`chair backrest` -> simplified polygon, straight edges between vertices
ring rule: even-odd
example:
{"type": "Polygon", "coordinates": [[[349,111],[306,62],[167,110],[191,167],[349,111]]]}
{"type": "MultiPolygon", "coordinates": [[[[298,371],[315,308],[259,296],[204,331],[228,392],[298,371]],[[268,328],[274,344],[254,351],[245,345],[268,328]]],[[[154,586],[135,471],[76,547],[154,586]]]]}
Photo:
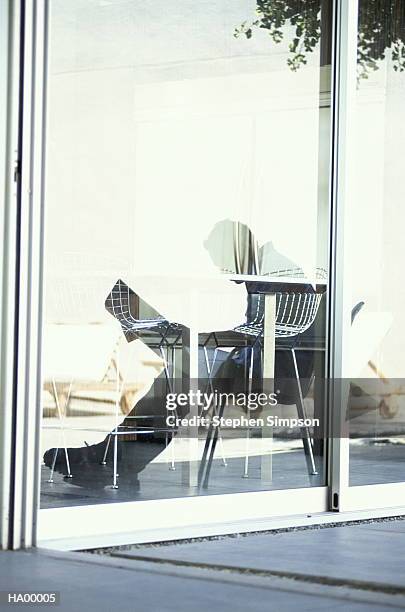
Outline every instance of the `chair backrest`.
{"type": "Polygon", "coordinates": [[[71,325],[100,324],[107,324],[112,323],[104,307],[105,298],[112,285],[122,272],[124,263],[112,257],[97,254],[72,252],[62,252],[54,255],[47,263],[45,271],[45,285],[44,300],[45,320],[46,324],[67,324],[71,325]]]}
{"type": "Polygon", "coordinates": [[[136,320],[131,311],[131,293],[133,293],[127,284],[120,279],[115,284],[106,298],[105,305],[106,310],[119,321],[124,328],[130,328],[136,320]]]}
{"type": "MultiPolygon", "coordinates": [[[[315,320],[320,304],[323,295],[310,291],[303,291],[301,292],[276,292],[276,336],[291,337],[302,333],[308,329],[315,320]]],[[[262,327],[264,323],[264,294],[259,294],[256,301],[255,310],[252,315],[249,325],[256,327],[262,327]]]]}
{"type": "MultiPolygon", "coordinates": [[[[307,330],[311,326],[315,319],[323,296],[310,290],[306,290],[301,292],[278,292],[276,295],[276,336],[291,337],[302,333],[307,330]]],[[[250,324],[256,326],[262,326],[264,321],[264,296],[259,294],[256,304],[255,310],[250,324]]],[[[298,268],[282,269],[269,273],[269,276],[282,277],[305,277],[303,269],[298,268]]],[[[327,280],[327,271],[319,266],[316,270],[316,279],[321,280],[327,280]]]]}
{"type": "Polygon", "coordinates": [[[107,277],[85,276],[58,276],[52,277],[48,276],[44,294],[45,310],[45,322],[49,324],[65,324],[70,325],[75,324],[79,325],[90,324],[109,324],[109,318],[105,311],[104,304],[105,297],[111,286],[111,280],[107,277]]]}
{"type": "MultiPolygon", "coordinates": [[[[297,268],[282,269],[270,272],[263,274],[264,276],[287,277],[295,277],[302,278],[306,276],[302,268],[296,267],[297,268]]],[[[326,269],[322,267],[317,267],[315,270],[315,278],[318,280],[326,280],[328,276],[326,269]]]]}
{"type": "Polygon", "coordinates": [[[316,317],[322,297],[322,294],[310,292],[294,292],[290,293],[278,293],[276,296],[277,300],[276,313],[276,335],[289,337],[300,334],[307,330],[313,323],[316,317]]]}
{"type": "Polygon", "coordinates": [[[145,318],[140,319],[137,315],[137,296],[124,281],[118,279],[105,301],[105,307],[107,311],[119,321],[123,328],[130,332],[136,329],[146,329],[164,322],[163,317],[145,318]]]}

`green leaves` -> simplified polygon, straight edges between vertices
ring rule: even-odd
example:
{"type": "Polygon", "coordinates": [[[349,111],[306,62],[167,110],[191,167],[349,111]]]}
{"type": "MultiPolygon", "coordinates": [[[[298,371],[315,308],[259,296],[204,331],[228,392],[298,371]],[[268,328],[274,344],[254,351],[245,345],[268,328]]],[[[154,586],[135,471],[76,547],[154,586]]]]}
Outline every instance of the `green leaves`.
{"type": "MultiPolygon", "coordinates": [[[[359,20],[357,58],[358,70],[358,80],[369,78],[370,73],[378,70],[379,62],[388,56],[392,61],[393,69],[398,72],[405,71],[405,0],[359,0],[359,20]]],[[[320,8],[322,0],[256,0],[256,19],[249,23],[245,21],[240,27],[235,29],[234,36],[244,35],[248,39],[252,38],[256,28],[265,29],[274,43],[279,44],[283,39],[285,26],[289,24],[295,28],[293,37],[288,46],[290,55],[286,62],[291,70],[296,72],[307,63],[307,54],[313,52],[320,40],[321,34],[320,8]]]]}
{"type": "Polygon", "coordinates": [[[267,30],[270,37],[274,43],[279,44],[284,38],[283,29],[288,22],[295,27],[295,35],[289,46],[291,57],[287,59],[287,64],[292,71],[296,71],[308,62],[304,53],[312,52],[318,43],[320,38],[319,0],[257,0],[256,13],[258,18],[249,24],[246,20],[240,27],[235,29],[234,36],[246,35],[247,40],[251,38],[255,29],[259,28],[267,30]]]}

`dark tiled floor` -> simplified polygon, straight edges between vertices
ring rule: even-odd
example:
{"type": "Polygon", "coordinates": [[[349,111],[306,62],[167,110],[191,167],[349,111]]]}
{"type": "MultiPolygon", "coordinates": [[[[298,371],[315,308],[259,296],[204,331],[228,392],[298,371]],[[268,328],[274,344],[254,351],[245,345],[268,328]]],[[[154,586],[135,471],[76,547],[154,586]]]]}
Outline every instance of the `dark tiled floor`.
{"type": "MultiPolygon", "coordinates": [[[[176,471],[169,471],[167,464],[149,464],[138,476],[131,467],[131,463],[120,462],[119,490],[111,489],[112,479],[112,471],[111,464],[104,466],[99,465],[80,467],[80,472],[68,480],[60,474],[55,474],[53,483],[48,483],[49,471],[47,467],[42,467],[42,487],[41,504],[45,508],[99,503],[170,498],[199,495],[210,495],[241,492],[269,490],[270,486],[261,482],[260,473],[260,457],[251,457],[248,478],[243,478],[243,458],[229,459],[226,468],[219,459],[214,461],[207,490],[182,485],[182,464],[176,464],[176,471]]],[[[273,458],[273,489],[319,486],[322,482],[321,476],[308,477],[303,451],[275,454],[273,458]]]]}
{"type": "MultiPolygon", "coordinates": [[[[43,466],[42,471],[41,507],[46,508],[138,500],[146,500],[201,495],[213,495],[229,493],[318,486],[323,484],[322,475],[308,477],[303,450],[273,454],[273,479],[271,484],[261,482],[259,457],[252,457],[250,461],[249,479],[242,478],[243,470],[243,458],[229,459],[226,468],[219,459],[214,462],[208,488],[204,490],[186,487],[181,483],[182,465],[177,463],[175,471],[169,471],[167,464],[151,463],[138,474],[131,457],[136,444],[137,452],[146,452],[157,453],[150,446],[129,442],[122,444],[124,450],[119,469],[120,474],[118,491],[111,489],[112,473],[111,460],[106,467],[95,464],[78,466],[73,468],[74,477],[70,480],[64,478],[62,474],[55,472],[54,483],[48,483],[49,469],[43,466]],[[125,453],[125,444],[129,450],[125,453]]],[[[351,462],[350,483],[354,485],[405,481],[405,446],[400,444],[383,443],[376,445],[352,445],[350,455],[351,462]]]]}

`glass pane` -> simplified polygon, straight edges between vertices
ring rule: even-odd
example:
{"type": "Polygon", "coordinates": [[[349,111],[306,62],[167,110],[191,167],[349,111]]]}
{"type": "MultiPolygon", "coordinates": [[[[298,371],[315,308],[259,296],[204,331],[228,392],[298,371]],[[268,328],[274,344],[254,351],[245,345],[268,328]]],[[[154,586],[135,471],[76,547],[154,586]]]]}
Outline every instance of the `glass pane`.
{"type": "Polygon", "coordinates": [[[403,399],[405,366],[402,355],[405,344],[405,327],[403,315],[405,306],[405,291],[402,279],[402,265],[405,255],[402,227],[404,208],[405,185],[401,178],[405,161],[404,141],[405,135],[405,115],[404,110],[405,76],[404,67],[405,13],[403,3],[396,0],[383,3],[359,0],[358,77],[355,114],[355,148],[353,154],[353,193],[350,216],[350,247],[352,307],[357,307],[358,313],[352,322],[351,339],[351,373],[358,379],[352,389],[349,413],[350,421],[350,481],[351,485],[395,482],[405,480],[404,463],[405,405],[403,399]]]}
{"type": "Polygon", "coordinates": [[[322,380],[325,356],[325,310],[327,281],[330,90],[330,11],[316,3],[264,3],[247,0],[155,0],[151,1],[53,0],[50,18],[46,212],[46,319],[44,329],[44,357],[42,507],[51,507],[324,485],[322,380]]]}

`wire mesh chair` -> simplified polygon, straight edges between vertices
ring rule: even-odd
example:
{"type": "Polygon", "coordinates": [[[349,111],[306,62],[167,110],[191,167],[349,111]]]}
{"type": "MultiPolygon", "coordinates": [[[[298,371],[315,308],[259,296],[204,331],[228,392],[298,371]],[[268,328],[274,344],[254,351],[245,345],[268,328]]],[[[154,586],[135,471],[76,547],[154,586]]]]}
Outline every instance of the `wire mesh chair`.
{"type": "MultiPolygon", "coordinates": [[[[276,307],[275,338],[283,341],[279,349],[291,351],[291,354],[298,395],[296,402],[298,417],[306,421],[306,413],[299,371],[295,352],[300,336],[312,326],[316,318],[323,295],[308,289],[301,292],[276,292],[276,307]]],[[[264,330],[264,295],[258,294],[253,313],[249,315],[250,321],[237,327],[225,334],[215,332],[207,336],[204,345],[205,356],[208,361],[207,345],[213,339],[216,343],[212,362],[208,370],[210,377],[214,369],[218,350],[223,346],[235,348],[239,346],[251,346],[248,368],[248,393],[251,392],[253,381],[254,349],[258,345],[262,351],[262,342],[264,330]]],[[[310,429],[304,425],[301,430],[303,444],[308,464],[308,471],[310,475],[317,475],[310,429]]],[[[295,277],[304,275],[301,269],[291,269],[278,271],[270,275],[278,277],[288,276],[295,277]]],[[[203,484],[204,488],[208,485],[209,474],[215,448],[215,440],[212,445],[203,484]]],[[[246,451],[243,477],[247,478],[249,474],[249,456],[246,451]]],[[[326,271],[319,268],[316,275],[318,279],[326,279],[326,271]]],[[[247,438],[249,439],[251,429],[247,428],[247,438]]],[[[207,439],[206,448],[210,445],[207,439]]],[[[211,434],[217,436],[216,431],[211,434]]]]}
{"type": "MultiPolygon", "coordinates": [[[[158,351],[161,357],[167,385],[169,392],[173,393],[176,364],[175,359],[176,346],[182,335],[183,329],[180,324],[169,321],[161,316],[142,318],[136,315],[135,301],[137,296],[124,281],[118,279],[105,301],[105,309],[117,319],[121,325],[124,334],[129,342],[136,337],[143,338],[149,347],[158,351]]],[[[140,415],[132,415],[125,418],[135,420],[136,426],[119,425],[111,432],[107,438],[104,455],[101,464],[105,465],[112,437],[116,446],[119,437],[134,433],[138,434],[165,433],[166,448],[174,435],[174,430],[170,428],[154,427],[138,425],[142,419],[151,418],[140,415]]],[[[117,452],[114,446],[113,488],[118,488],[117,479],[117,452]]],[[[175,460],[172,447],[172,452],[169,469],[175,471],[175,460]]]]}
{"type": "Polygon", "coordinates": [[[135,336],[141,336],[149,332],[147,345],[158,350],[162,359],[165,374],[170,393],[173,389],[173,381],[175,374],[175,367],[174,354],[172,354],[171,360],[168,353],[170,349],[174,353],[174,347],[176,346],[181,337],[183,329],[181,325],[177,323],[171,322],[161,316],[146,318],[138,318],[133,312],[133,306],[136,295],[125,282],[119,279],[116,283],[107,297],[105,303],[106,308],[120,323],[124,333],[127,339],[131,339],[135,336]]]}
{"type": "Polygon", "coordinates": [[[106,280],[108,276],[108,266],[119,265],[122,269],[122,262],[116,262],[102,256],[84,258],[82,254],[75,252],[63,252],[52,259],[47,275],[45,298],[46,324],[44,330],[45,345],[44,370],[44,390],[49,392],[54,400],[62,443],[55,447],[48,482],[52,483],[59,450],[63,451],[66,467],[66,478],[73,478],[66,438],[67,425],[66,420],[74,387],[78,386],[75,373],[70,370],[72,364],[62,365],[62,374],[59,362],[60,356],[67,357],[74,354],[73,346],[76,341],[80,344],[83,340],[83,330],[89,324],[89,329],[97,331],[97,334],[103,337],[108,348],[107,360],[100,381],[106,379],[118,345],[119,331],[104,321],[102,306],[106,280]],[[56,334],[57,346],[51,341],[56,334]],[[63,334],[63,329],[69,330],[68,334],[63,334]],[[66,341],[69,337],[70,342],[67,348],[66,341]],[[74,330],[74,335],[69,331],[74,330]]]}
{"type": "MultiPolygon", "coordinates": [[[[297,336],[305,331],[312,325],[318,311],[322,295],[316,293],[276,292],[276,321],[275,326],[276,334],[276,338],[292,338],[297,336]]],[[[249,323],[238,326],[232,331],[239,333],[245,334],[254,338],[258,338],[262,336],[264,323],[264,296],[259,294],[253,320],[249,323]]]]}

